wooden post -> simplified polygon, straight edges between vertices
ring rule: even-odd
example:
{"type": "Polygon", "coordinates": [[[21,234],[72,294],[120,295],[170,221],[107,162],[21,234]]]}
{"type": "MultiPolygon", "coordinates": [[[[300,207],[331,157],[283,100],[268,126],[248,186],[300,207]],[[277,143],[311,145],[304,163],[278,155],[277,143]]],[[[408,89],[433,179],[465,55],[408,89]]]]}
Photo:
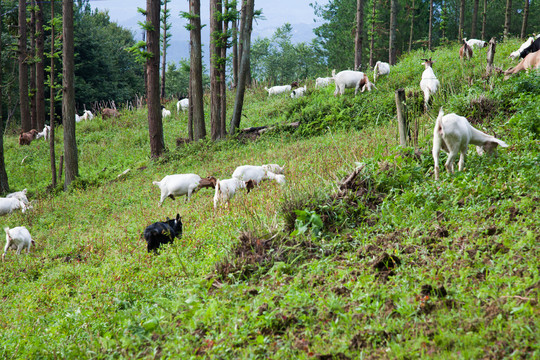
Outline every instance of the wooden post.
{"type": "Polygon", "coordinates": [[[493,36],[489,42],[489,48],[487,54],[487,59],[486,72],[488,76],[492,74],[491,73],[493,69],[493,64],[495,53],[496,45],[496,41],[494,37],[493,36]]]}
{"type": "Polygon", "coordinates": [[[401,88],[396,90],[395,97],[397,112],[398,127],[400,138],[400,146],[407,146],[409,129],[408,130],[407,113],[405,110],[405,92],[403,88],[401,88]]]}

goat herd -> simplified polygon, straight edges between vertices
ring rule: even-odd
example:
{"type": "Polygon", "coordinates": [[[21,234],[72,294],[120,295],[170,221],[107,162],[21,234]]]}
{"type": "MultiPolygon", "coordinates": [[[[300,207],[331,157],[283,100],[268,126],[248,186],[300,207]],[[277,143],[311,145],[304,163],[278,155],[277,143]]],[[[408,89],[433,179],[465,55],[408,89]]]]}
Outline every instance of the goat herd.
{"type": "MultiPolygon", "coordinates": [[[[259,166],[245,165],[236,168],[230,179],[219,180],[211,175],[204,179],[195,174],[183,174],[167,175],[160,181],[152,182],[161,189],[159,206],[168,196],[174,200],[176,196],[186,196],[186,202],[197,191],[203,188],[215,188],[214,209],[221,203],[226,203],[227,207],[237,191],[245,188],[248,193],[264,180],[274,180],[279,184],[285,184],[284,166],[273,164],[259,166]]],[[[454,172],[454,160],[459,153],[458,171],[463,170],[469,144],[476,145],[478,154],[493,153],[498,145],[505,147],[509,146],[505,142],[474,128],[466,118],[453,113],[445,115],[441,107],[435,123],[432,153],[434,161],[434,179],[439,180],[439,153],[441,149],[449,154],[445,166],[449,174],[454,172]]],[[[346,70],[338,73],[332,72],[332,77],[316,78],[315,88],[323,87],[335,83],[334,96],[343,95],[346,88],[355,88],[355,93],[376,88],[364,72],[346,70]]],[[[161,244],[170,243],[182,235],[182,223],[179,213],[175,219],[153,223],[144,230],[143,235],[147,243],[147,252],[156,252],[161,244]]],[[[519,64],[503,73],[508,76],[524,69],[538,69],[540,65],[540,35],[528,39],[521,47],[509,56],[514,59],[522,58],[519,64]]],[[[3,261],[8,249],[15,249],[19,255],[25,248],[28,252],[34,243],[29,232],[24,226],[14,228],[4,227],[6,234],[6,243],[2,257],[3,261]]],[[[430,57],[421,64],[425,66],[420,83],[420,87],[424,95],[424,105],[427,111],[430,97],[437,92],[440,84],[432,68],[433,61],[430,57]]],[[[26,196],[26,189],[0,198],[0,217],[19,209],[23,212],[32,208],[26,196]]],[[[265,88],[269,96],[290,92],[291,98],[304,97],[307,87],[301,87],[295,82],[290,85],[277,86],[265,88]]],[[[463,59],[470,59],[473,54],[473,49],[487,46],[485,41],[473,39],[464,39],[458,55],[463,59]]],[[[47,124],[41,133],[34,129],[20,134],[19,145],[29,145],[32,140],[42,137],[49,139],[50,128],[47,124]]],[[[378,61],[375,66],[373,79],[375,83],[378,76],[390,74],[390,64],[378,61]]],[[[189,99],[183,99],[177,102],[177,112],[188,110],[189,99]]],[[[103,118],[119,116],[117,109],[102,109],[103,118]]],[[[82,116],[76,115],[76,122],[93,119],[93,114],[86,109],[82,116]]],[[[162,107],[162,117],[170,116],[170,111],[162,107]]]]}

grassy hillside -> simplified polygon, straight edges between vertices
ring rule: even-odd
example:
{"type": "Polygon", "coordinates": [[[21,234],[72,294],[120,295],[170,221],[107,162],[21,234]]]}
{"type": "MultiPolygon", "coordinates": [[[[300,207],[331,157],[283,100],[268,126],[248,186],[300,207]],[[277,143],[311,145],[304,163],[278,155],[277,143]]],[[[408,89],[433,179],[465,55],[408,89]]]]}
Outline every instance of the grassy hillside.
{"type": "MultiPolygon", "coordinates": [[[[27,226],[37,244],[29,255],[8,254],[0,272],[0,309],[1,358],[40,358],[291,358],[345,359],[352,358],[539,358],[539,297],[540,184],[539,180],[540,74],[521,75],[504,82],[501,76],[483,78],[486,49],[478,50],[472,63],[460,63],[455,46],[433,52],[434,70],[442,84],[429,114],[423,114],[419,85],[424,54],[417,51],[400,60],[389,77],[381,77],[375,92],[333,98],[333,87],[311,91],[305,98],[268,97],[262,88],[248,91],[242,127],[302,122],[295,132],[282,125],[255,140],[243,138],[176,146],[176,137],[187,137],[185,114],[177,114],[163,122],[168,153],[158,161],[149,160],[148,130],[145,111],[126,112],[117,120],[94,120],[76,125],[81,178],[66,192],[46,190],[50,181],[47,145],[39,139],[27,147],[18,147],[15,134],[5,136],[5,155],[10,184],[14,190],[28,188],[35,210],[1,217],[2,226],[27,226]],[[249,194],[242,192],[233,199],[231,209],[213,210],[213,192],[204,188],[189,201],[168,199],[158,208],[159,189],[151,183],[171,173],[193,173],[228,178],[238,164],[286,163],[287,186],[266,182],[249,194]],[[471,148],[465,171],[450,175],[443,171],[439,182],[433,180],[431,142],[434,119],[440,106],[468,117],[476,127],[507,142],[511,147],[499,150],[499,157],[479,157],[471,148]],[[141,233],[148,224],[171,217],[180,212],[184,226],[183,236],[156,256],[147,253],[141,233]],[[406,88],[417,147],[399,148],[395,115],[394,90],[406,88]],[[356,177],[340,188],[337,182],[356,170],[356,177]]],[[[515,40],[497,46],[496,66],[510,67],[507,55],[520,44],[515,40]]],[[[62,149],[60,128],[57,155],[62,149]]]]}

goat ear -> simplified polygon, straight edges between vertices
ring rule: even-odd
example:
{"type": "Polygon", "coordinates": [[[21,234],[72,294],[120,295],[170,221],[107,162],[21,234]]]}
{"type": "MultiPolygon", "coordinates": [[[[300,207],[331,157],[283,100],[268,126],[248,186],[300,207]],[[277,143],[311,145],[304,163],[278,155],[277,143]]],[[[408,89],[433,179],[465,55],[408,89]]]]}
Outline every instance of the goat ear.
{"type": "Polygon", "coordinates": [[[177,213],[176,218],[176,219],[178,222],[181,218],[179,214],[180,213],[177,213]]]}

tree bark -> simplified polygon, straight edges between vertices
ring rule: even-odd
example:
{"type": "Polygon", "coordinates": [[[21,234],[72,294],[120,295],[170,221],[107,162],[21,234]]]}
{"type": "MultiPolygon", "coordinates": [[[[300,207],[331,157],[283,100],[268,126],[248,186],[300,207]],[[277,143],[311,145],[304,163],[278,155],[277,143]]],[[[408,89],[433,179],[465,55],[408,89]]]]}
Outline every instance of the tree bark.
{"type": "MultiPolygon", "coordinates": [[[[30,110],[31,128],[34,129],[40,130],[37,125],[36,98],[36,62],[32,60],[30,63],[30,82],[29,86],[30,106],[30,110]]],[[[30,23],[30,58],[32,59],[37,52],[36,37],[36,17],[35,8],[36,4],[35,0],[31,0],[30,23]]]]}
{"type": "Polygon", "coordinates": [[[428,50],[430,50],[431,52],[432,46],[432,31],[433,25],[432,27],[433,21],[433,0],[430,0],[429,19],[428,39],[428,50]]]}
{"type": "Polygon", "coordinates": [[[65,175],[64,188],[65,190],[78,175],[78,159],[75,129],[75,100],[74,77],[74,40],[73,5],[73,0],[63,0],[62,4],[63,10],[63,85],[62,108],[63,114],[64,140],[65,175]]]}
{"type": "Polygon", "coordinates": [[[476,39],[478,14],[479,0],[474,0],[473,11],[472,17],[471,32],[470,37],[474,39],[476,39]]]}
{"type": "Polygon", "coordinates": [[[355,58],[354,69],[358,71],[361,67],[362,63],[362,55],[363,39],[364,17],[364,0],[357,0],[356,23],[355,46],[355,58]]]}
{"type": "MultiPolygon", "coordinates": [[[[0,192],[5,193],[9,192],[9,185],[7,173],[5,168],[4,151],[3,143],[4,131],[4,123],[2,107],[3,100],[3,96],[2,91],[3,87],[0,86],[0,139],[0,192]]],[[[2,64],[2,51],[3,47],[2,40],[2,32],[3,26],[2,22],[2,18],[0,15],[0,64],[2,64]]],[[[2,72],[3,68],[4,67],[0,66],[0,84],[2,84],[3,73],[2,72]]]]}
{"type": "Polygon", "coordinates": [[[167,11],[167,5],[168,1],[164,0],[163,23],[163,37],[162,50],[163,56],[162,61],[161,84],[161,94],[160,96],[163,100],[165,97],[165,92],[166,72],[166,62],[167,40],[167,26],[168,28],[167,19],[168,16],[167,11]]]}
{"type": "Polygon", "coordinates": [[[212,140],[216,140],[220,138],[221,134],[221,93],[220,70],[220,61],[221,55],[220,38],[222,34],[222,28],[220,19],[219,19],[221,11],[221,0],[210,0],[210,83],[210,116],[211,136],[212,140]]]}
{"type": "Polygon", "coordinates": [[[190,22],[191,32],[190,30],[191,43],[191,69],[193,70],[190,74],[191,93],[190,104],[193,108],[193,121],[193,139],[196,141],[206,138],[206,132],[204,116],[203,99],[202,74],[201,30],[200,11],[200,0],[190,0],[191,15],[190,22]]]}
{"type": "Polygon", "coordinates": [[[521,39],[525,39],[525,38],[527,34],[527,27],[529,12],[529,0],[524,0],[523,16],[522,21],[522,26],[520,36],[521,39]]]}
{"type": "Polygon", "coordinates": [[[19,32],[18,46],[19,54],[18,60],[19,64],[19,100],[22,131],[26,132],[31,130],[31,124],[28,93],[29,88],[28,81],[28,66],[26,61],[27,55],[26,40],[27,42],[26,12],[26,2],[23,0],[19,0],[18,22],[19,32]]]}
{"type": "Polygon", "coordinates": [[[389,39],[389,65],[395,65],[396,59],[396,39],[397,17],[397,0],[391,0],[390,24],[389,39]]]}
{"type": "Polygon", "coordinates": [[[461,0],[460,3],[459,14],[459,18],[458,37],[458,41],[459,39],[460,43],[464,36],[464,29],[465,9],[465,0],[461,0]]]}
{"type": "Polygon", "coordinates": [[[146,22],[151,26],[147,31],[147,51],[152,55],[146,60],[147,83],[147,94],[148,120],[150,143],[151,156],[154,160],[162,155],[165,148],[163,135],[162,116],[160,101],[159,80],[160,39],[160,11],[161,9],[159,0],[147,0],[146,4],[147,8],[146,22]]]}
{"type": "MultiPolygon", "coordinates": [[[[221,55],[222,61],[220,69],[220,79],[221,87],[220,85],[221,95],[221,127],[220,125],[221,131],[220,137],[223,138],[227,135],[226,124],[226,89],[227,91],[226,82],[226,64],[227,56],[228,38],[227,34],[228,30],[228,21],[226,17],[223,23],[222,44],[221,51],[222,51],[221,55]]],[[[228,0],[224,0],[223,11],[227,16],[229,9],[229,4],[228,0]]]]}
{"type": "Polygon", "coordinates": [[[254,6],[254,0],[244,0],[245,6],[245,24],[243,27],[243,32],[241,33],[242,41],[242,52],[239,77],[239,82],[236,91],[236,97],[234,107],[233,115],[230,127],[230,133],[232,134],[239,128],[242,112],[243,102],[245,93],[246,83],[248,76],[250,57],[250,48],[252,25],[254,6]]]}
{"type": "Polygon", "coordinates": [[[376,10],[377,0],[373,0],[372,7],[372,22],[371,26],[370,43],[370,48],[369,65],[372,69],[374,65],[374,52],[375,26],[375,22],[376,10]]]}
{"type": "Polygon", "coordinates": [[[38,9],[36,13],[36,43],[37,47],[36,78],[36,108],[37,126],[37,130],[41,131],[44,127],[45,123],[45,88],[44,84],[45,80],[44,57],[44,33],[43,2],[38,0],[38,9]]]}
{"type": "Polygon", "coordinates": [[[405,96],[405,90],[402,88],[398,88],[395,93],[395,98],[397,113],[398,127],[400,139],[400,145],[404,147],[408,144],[410,137],[410,133],[405,104],[406,97],[405,96]]]}
{"type": "Polygon", "coordinates": [[[54,14],[55,16],[54,7],[54,1],[50,1],[51,13],[51,47],[50,70],[50,127],[49,148],[51,171],[52,175],[52,179],[51,185],[53,189],[57,186],[56,166],[55,159],[55,115],[54,86],[55,70],[54,61],[55,41],[54,14]]]}
{"type": "Polygon", "coordinates": [[[414,28],[415,9],[415,0],[412,0],[412,6],[410,10],[411,23],[410,30],[409,43],[408,52],[410,52],[412,51],[412,47],[414,28]]]}
{"type": "Polygon", "coordinates": [[[233,88],[237,88],[236,87],[238,80],[238,70],[239,66],[238,57],[238,20],[234,19],[232,23],[233,32],[233,60],[232,58],[233,64],[233,88]]]}
{"type": "Polygon", "coordinates": [[[487,18],[487,0],[484,0],[483,5],[482,21],[482,25],[481,36],[482,40],[485,40],[486,38],[485,30],[486,26],[487,18]]]}
{"type": "Polygon", "coordinates": [[[508,38],[510,31],[511,21],[512,1],[513,0],[507,0],[506,4],[505,17],[504,29],[503,36],[505,40],[508,38]]]}

